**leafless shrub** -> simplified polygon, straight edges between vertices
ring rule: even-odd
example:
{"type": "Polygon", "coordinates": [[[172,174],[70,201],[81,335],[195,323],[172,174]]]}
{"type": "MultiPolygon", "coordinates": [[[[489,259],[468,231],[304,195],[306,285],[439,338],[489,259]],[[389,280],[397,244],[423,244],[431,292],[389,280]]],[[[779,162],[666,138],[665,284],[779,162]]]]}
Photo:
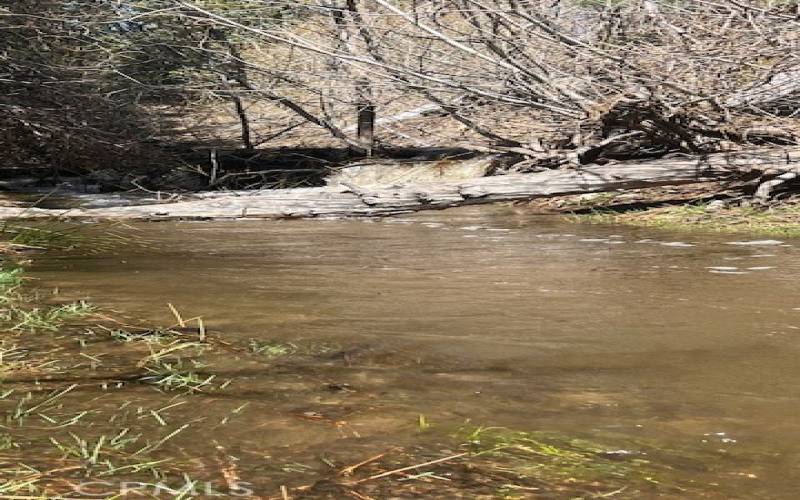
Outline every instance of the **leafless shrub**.
{"type": "MultiPolygon", "coordinates": [[[[434,104],[484,144],[528,148],[541,137],[530,137],[540,123],[567,136],[550,147],[577,146],[610,138],[613,134],[642,131],[637,140],[643,147],[689,151],[719,150],[748,140],[747,128],[780,128],[779,142],[794,134],[799,86],[796,79],[798,26],[796,2],[681,2],[653,0],[587,1],[493,0],[437,0],[409,2],[342,0],[292,3],[297,19],[273,26],[196,3],[180,2],[182,14],[195,22],[224,27],[249,44],[243,54],[250,77],[249,98],[267,97],[275,102],[305,110],[313,122],[350,145],[359,142],[351,128],[356,109],[367,99],[381,117],[391,110],[434,104]],[[620,102],[628,102],[627,119],[620,121],[620,102]],[[629,108],[635,100],[637,112],[629,108]]],[[[408,138],[423,143],[425,137],[408,138]]]]}

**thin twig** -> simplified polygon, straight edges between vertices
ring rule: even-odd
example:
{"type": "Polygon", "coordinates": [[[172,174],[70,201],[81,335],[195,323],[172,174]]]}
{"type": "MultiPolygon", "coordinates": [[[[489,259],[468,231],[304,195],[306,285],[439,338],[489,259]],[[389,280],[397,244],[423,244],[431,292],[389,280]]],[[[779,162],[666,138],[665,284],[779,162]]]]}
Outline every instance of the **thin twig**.
{"type": "Polygon", "coordinates": [[[352,475],[355,470],[362,466],[378,460],[388,454],[390,452],[384,452],[374,456],[356,464],[346,467],[339,471],[339,475],[348,476],[352,475]]]}
{"type": "Polygon", "coordinates": [[[360,484],[369,481],[401,473],[410,470],[445,462],[469,455],[469,451],[426,462],[401,468],[389,471],[379,474],[362,479],[351,484],[360,484]]]}

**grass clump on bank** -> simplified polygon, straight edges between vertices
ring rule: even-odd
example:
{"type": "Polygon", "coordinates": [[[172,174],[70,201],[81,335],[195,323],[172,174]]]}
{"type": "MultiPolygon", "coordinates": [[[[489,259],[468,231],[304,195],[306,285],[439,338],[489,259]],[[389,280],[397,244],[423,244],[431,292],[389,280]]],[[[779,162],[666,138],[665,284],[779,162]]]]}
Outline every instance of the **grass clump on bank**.
{"type": "Polygon", "coordinates": [[[712,203],[708,203],[663,207],[619,212],[610,210],[598,209],[590,213],[568,215],[568,221],[598,224],[619,224],[643,227],[650,227],[674,230],[699,230],[726,233],[747,233],[787,237],[800,237],[800,203],[788,203],[765,208],[741,206],[723,207],[716,206],[712,203]]]}

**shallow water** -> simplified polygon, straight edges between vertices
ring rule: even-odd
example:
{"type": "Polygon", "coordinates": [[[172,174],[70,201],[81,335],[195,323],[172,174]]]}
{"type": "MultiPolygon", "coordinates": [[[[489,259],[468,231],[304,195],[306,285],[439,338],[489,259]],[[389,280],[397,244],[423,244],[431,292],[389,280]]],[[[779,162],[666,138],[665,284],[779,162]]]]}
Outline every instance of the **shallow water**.
{"type": "MultiPolygon", "coordinates": [[[[234,380],[228,392],[177,408],[176,420],[200,414],[218,420],[248,402],[231,424],[214,426],[213,442],[240,457],[242,473],[276,478],[266,484],[286,482],[286,463],[298,462],[313,469],[312,458],[323,453],[351,455],[353,462],[388,444],[402,443],[420,414],[436,425],[477,424],[625,440],[641,440],[714,460],[675,469],[705,494],[731,498],[795,498],[800,488],[800,363],[800,241],[774,242],[733,235],[680,234],[648,229],[568,224],[553,218],[514,213],[504,208],[480,207],[379,220],[194,223],[155,223],[131,226],[127,233],[144,244],[120,246],[116,250],[53,255],[38,259],[30,273],[40,284],[150,322],[173,323],[169,302],[185,317],[201,316],[211,333],[244,345],[251,339],[323,342],[352,350],[342,359],[297,373],[289,369],[264,368],[231,355],[217,375],[234,380]],[[346,384],[353,391],[331,391],[330,384],[346,384]]],[[[176,439],[186,457],[205,453],[210,438],[186,432],[176,439]]],[[[112,395],[91,393],[100,401],[118,404],[112,395]]],[[[145,402],[152,389],[134,389],[145,402]]]]}

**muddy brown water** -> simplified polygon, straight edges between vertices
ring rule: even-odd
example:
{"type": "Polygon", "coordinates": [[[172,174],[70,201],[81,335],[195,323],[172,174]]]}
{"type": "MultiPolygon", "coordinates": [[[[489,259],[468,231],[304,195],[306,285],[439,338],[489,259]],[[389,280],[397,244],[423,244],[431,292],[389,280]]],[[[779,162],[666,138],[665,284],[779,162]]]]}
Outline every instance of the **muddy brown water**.
{"type": "MultiPolygon", "coordinates": [[[[348,351],[308,365],[302,372],[250,363],[233,354],[216,366],[218,378],[234,380],[224,394],[197,398],[166,413],[173,428],[183,420],[204,419],[208,424],[175,437],[175,451],[190,459],[222,449],[238,458],[241,476],[258,479],[273,495],[278,484],[302,481],[303,474],[321,467],[320,455],[350,464],[418,437],[418,416],[441,428],[464,423],[617,440],[621,449],[639,440],[682,451],[674,467],[703,493],[733,498],[796,498],[800,490],[800,241],[758,242],[767,238],[570,224],[556,218],[519,214],[500,207],[480,207],[376,220],[133,224],[126,232],[141,243],[95,252],[53,254],[37,260],[30,273],[42,285],[154,323],[171,323],[170,302],[186,317],[201,315],[212,334],[245,345],[251,339],[326,343],[348,351]]],[[[118,405],[120,398],[100,391],[85,393],[97,404],[118,405]]],[[[127,395],[144,404],[158,394],[150,388],[131,389],[127,395]]],[[[142,427],[158,425],[144,418],[142,427]]]]}

